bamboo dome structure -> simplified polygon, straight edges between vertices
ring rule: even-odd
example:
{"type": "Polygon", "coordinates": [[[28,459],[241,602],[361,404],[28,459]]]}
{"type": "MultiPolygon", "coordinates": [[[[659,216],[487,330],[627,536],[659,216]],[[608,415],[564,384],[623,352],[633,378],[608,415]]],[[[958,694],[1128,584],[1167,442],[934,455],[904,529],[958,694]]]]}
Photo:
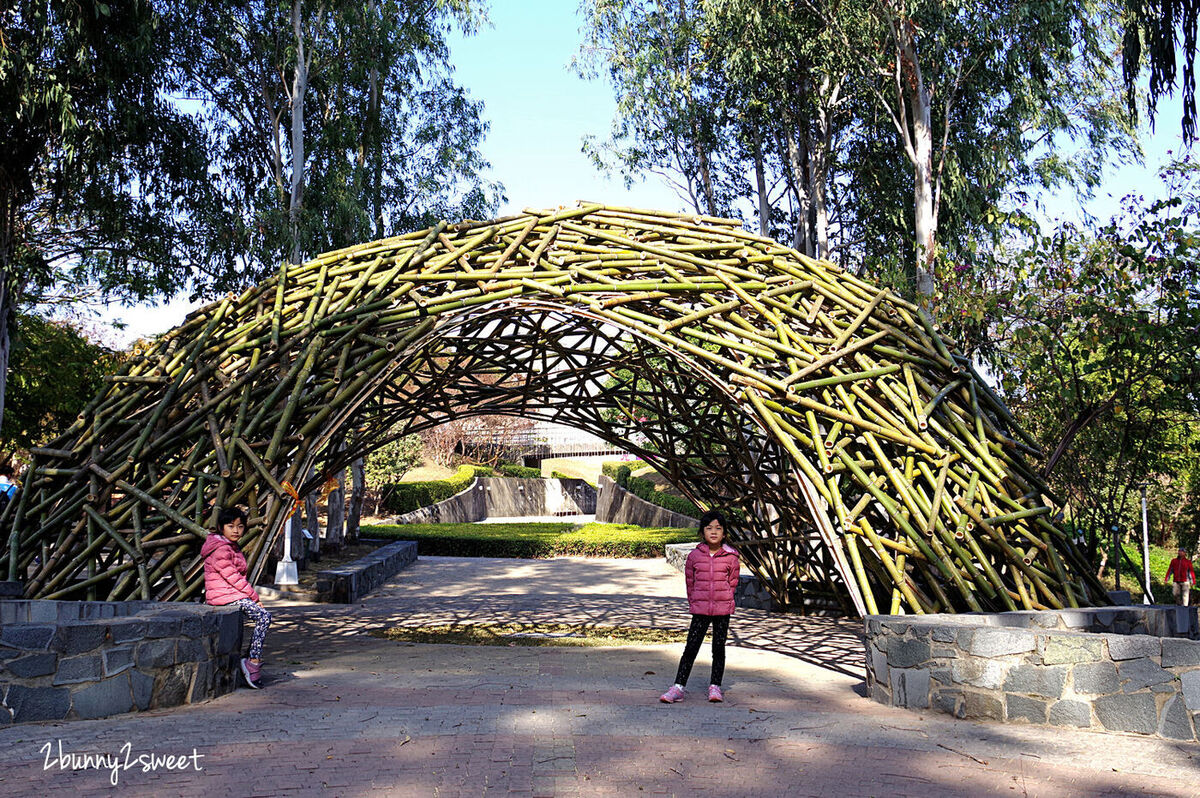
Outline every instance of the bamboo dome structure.
{"type": "Polygon", "coordinates": [[[1105,594],[1067,533],[1052,518],[1053,497],[1028,461],[1039,449],[965,359],[953,353],[922,310],[882,287],[742,229],[739,221],[588,204],[490,220],[451,224],[327,253],[193,313],[176,329],[140,346],[62,437],[36,450],[23,491],[0,520],[1,560],[29,597],[188,600],[202,590],[201,544],[221,504],[249,505],[251,522],[242,544],[256,578],[297,501],[342,467],[396,437],[466,416],[503,414],[550,420],[583,429],[642,457],[696,504],[730,511],[732,541],[778,602],[797,608],[835,601],[850,613],[993,611],[1107,604],[1105,594]]]}

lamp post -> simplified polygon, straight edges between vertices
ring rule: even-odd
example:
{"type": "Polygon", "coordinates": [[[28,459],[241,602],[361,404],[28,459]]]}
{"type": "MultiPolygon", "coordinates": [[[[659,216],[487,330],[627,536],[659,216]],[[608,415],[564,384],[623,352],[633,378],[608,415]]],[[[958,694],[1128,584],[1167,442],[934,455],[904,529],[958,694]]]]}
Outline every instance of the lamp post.
{"type": "Polygon", "coordinates": [[[1148,605],[1153,603],[1149,558],[1148,535],[1147,490],[1147,483],[1140,483],[1142,514],[1142,541],[1144,570],[1146,591],[1143,602],[1148,605]]]}
{"type": "Polygon", "coordinates": [[[1120,578],[1121,574],[1120,559],[1119,525],[1113,524],[1111,528],[1112,534],[1112,556],[1115,574],[1115,589],[1120,591],[1120,578]]]}

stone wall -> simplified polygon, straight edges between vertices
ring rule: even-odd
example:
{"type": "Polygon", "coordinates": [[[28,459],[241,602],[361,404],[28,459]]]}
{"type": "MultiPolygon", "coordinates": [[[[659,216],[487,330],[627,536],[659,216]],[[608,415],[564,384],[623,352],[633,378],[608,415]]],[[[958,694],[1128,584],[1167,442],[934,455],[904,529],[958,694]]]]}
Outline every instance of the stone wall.
{"type": "Polygon", "coordinates": [[[367,556],[339,567],[318,572],[316,582],[318,601],[330,603],[356,603],[396,573],[417,560],[417,543],[413,541],[399,541],[381,547],[367,556]]]}
{"type": "Polygon", "coordinates": [[[888,705],[943,712],[957,717],[1147,734],[1176,740],[1197,740],[1200,727],[1200,645],[1196,608],[1153,606],[984,614],[905,616],[870,616],[866,617],[867,681],[872,699],[888,705]]]}
{"type": "Polygon", "coordinates": [[[242,638],[242,621],[239,609],[193,604],[148,602],[84,602],[41,600],[0,600],[0,696],[0,724],[31,721],[96,718],[132,711],[175,706],[221,695],[234,689],[242,638]]]}
{"type": "Polygon", "coordinates": [[[616,485],[615,481],[605,475],[600,475],[595,512],[597,521],[605,523],[630,524],[647,527],[698,527],[698,520],[669,510],[644,500],[616,485]]]}
{"type": "MultiPolygon", "coordinates": [[[[743,565],[743,571],[739,577],[739,583],[735,593],[735,606],[754,609],[759,609],[771,611],[777,609],[774,601],[765,587],[761,585],[756,575],[746,573],[743,565]]],[[[668,564],[682,572],[688,555],[695,547],[695,543],[669,544],[665,547],[665,557],[668,564]]]]}

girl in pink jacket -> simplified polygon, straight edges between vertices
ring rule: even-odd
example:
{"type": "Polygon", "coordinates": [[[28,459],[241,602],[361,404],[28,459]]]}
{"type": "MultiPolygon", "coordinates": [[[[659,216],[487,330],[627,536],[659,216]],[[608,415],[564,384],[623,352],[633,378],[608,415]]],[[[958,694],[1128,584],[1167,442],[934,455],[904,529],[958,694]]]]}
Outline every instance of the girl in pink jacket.
{"type": "Polygon", "coordinates": [[[225,507],[218,514],[217,531],[209,534],[201,549],[204,565],[206,603],[220,606],[236,604],[254,625],[248,657],[241,659],[241,669],[248,686],[259,689],[262,643],[273,617],[261,605],[259,596],[247,579],[247,562],[237,543],[245,532],[248,519],[246,513],[237,507],[225,507]]]}
{"type": "Polygon", "coordinates": [[[725,656],[724,652],[730,617],[734,611],[734,597],[739,575],[739,555],[725,541],[726,520],[719,511],[708,511],[701,516],[699,527],[702,542],[688,554],[684,569],[687,593],[692,620],[674,684],[659,699],[665,703],[673,703],[683,699],[687,680],[708,628],[712,625],[712,667],[708,699],[713,702],[723,701],[722,686],[725,656]]]}

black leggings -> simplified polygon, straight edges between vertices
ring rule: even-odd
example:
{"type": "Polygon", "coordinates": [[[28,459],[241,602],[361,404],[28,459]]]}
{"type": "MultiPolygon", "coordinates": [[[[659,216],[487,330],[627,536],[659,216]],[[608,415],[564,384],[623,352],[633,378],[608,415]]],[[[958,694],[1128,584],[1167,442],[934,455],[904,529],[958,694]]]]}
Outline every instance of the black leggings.
{"type": "Polygon", "coordinates": [[[712,639],[712,659],[711,684],[720,686],[722,682],[725,662],[725,647],[729,624],[730,616],[726,615],[713,616],[693,614],[683,654],[679,666],[675,682],[681,686],[685,686],[697,655],[709,626],[711,624],[713,632],[712,639]]]}

